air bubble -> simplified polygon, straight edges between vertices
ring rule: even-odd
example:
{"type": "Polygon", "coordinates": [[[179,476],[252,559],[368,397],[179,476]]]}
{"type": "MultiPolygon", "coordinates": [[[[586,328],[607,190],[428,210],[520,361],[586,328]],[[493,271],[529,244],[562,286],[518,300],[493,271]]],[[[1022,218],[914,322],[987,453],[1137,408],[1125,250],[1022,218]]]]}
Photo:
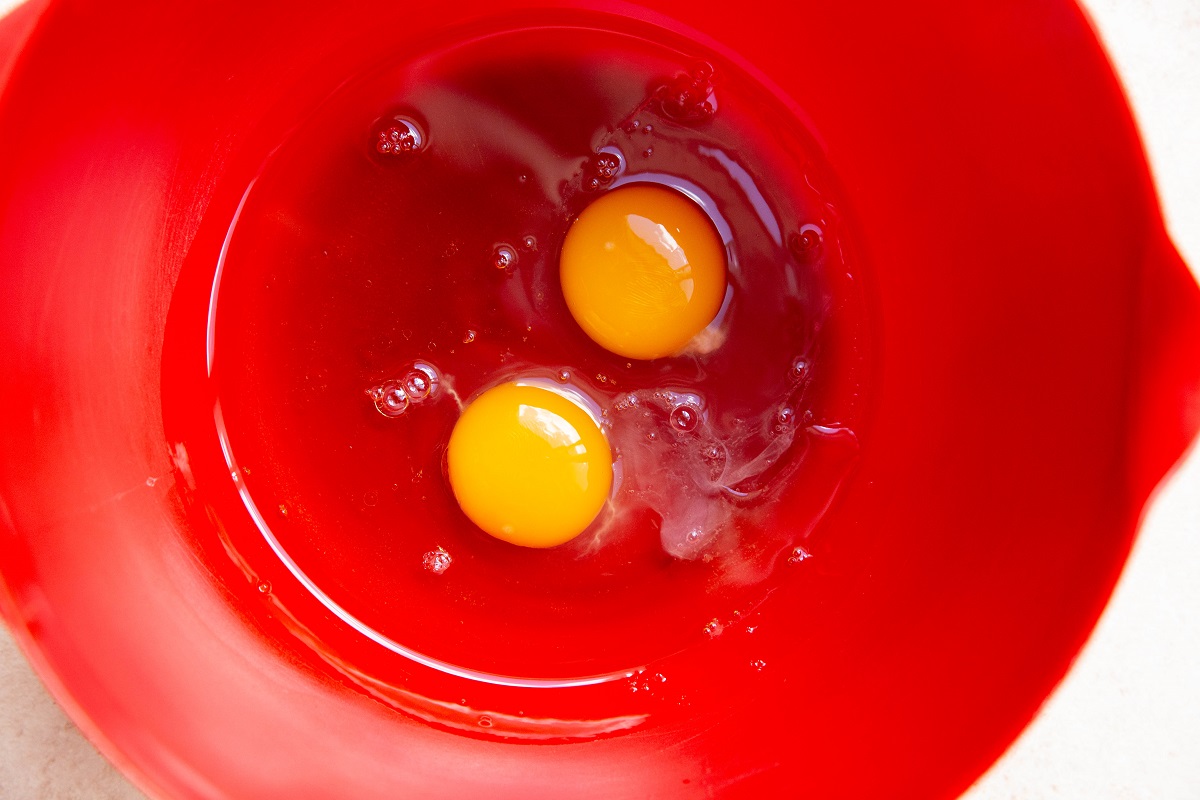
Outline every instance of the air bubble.
{"type": "Polygon", "coordinates": [[[807,359],[802,357],[794,359],[790,371],[791,377],[797,381],[805,379],[808,375],[810,369],[810,365],[807,359]]]}
{"type": "Polygon", "coordinates": [[[643,158],[648,158],[653,155],[654,151],[652,147],[647,147],[642,153],[643,158]]]}
{"type": "Polygon", "coordinates": [[[435,575],[443,575],[452,564],[452,558],[448,552],[440,546],[434,550],[427,552],[423,555],[422,562],[423,569],[435,575]]]}
{"type": "Polygon", "coordinates": [[[151,488],[155,486],[157,482],[157,478],[153,477],[148,477],[145,482],[146,486],[151,488]]]}
{"type": "Polygon", "coordinates": [[[369,491],[363,495],[363,502],[365,506],[372,507],[378,503],[378,493],[375,491],[369,491]]]}
{"type": "Polygon", "coordinates": [[[556,374],[556,380],[562,383],[568,383],[571,377],[571,373],[566,369],[560,369],[556,374]]]}
{"type": "Polygon", "coordinates": [[[494,247],[492,261],[494,267],[500,270],[506,270],[516,265],[518,261],[518,255],[515,249],[510,245],[501,242],[494,247]]]}
{"type": "Polygon", "coordinates": [[[595,377],[596,381],[601,384],[608,384],[609,380],[608,376],[602,373],[597,373],[595,377]]]}
{"type": "Polygon", "coordinates": [[[279,504],[278,507],[279,514],[284,517],[287,517],[289,513],[288,508],[283,504],[279,504]]]}
{"type": "Polygon", "coordinates": [[[789,407],[783,407],[778,410],[776,414],[776,421],[779,426],[787,427],[792,425],[795,421],[796,416],[794,410],[789,407]]]}
{"type": "Polygon", "coordinates": [[[477,723],[480,727],[486,728],[490,728],[494,725],[492,718],[487,715],[482,715],[478,718],[477,723]]]}
{"type": "Polygon", "coordinates": [[[525,249],[529,251],[535,251],[537,248],[537,241],[535,237],[531,235],[528,235],[522,238],[522,244],[525,249]]]}
{"type": "Polygon", "coordinates": [[[403,386],[411,402],[420,402],[426,399],[432,394],[437,381],[436,373],[430,368],[424,365],[418,365],[412,370],[408,372],[403,381],[403,386]]]}
{"type": "Polygon", "coordinates": [[[707,469],[707,479],[710,484],[718,483],[728,460],[728,454],[724,446],[716,442],[710,442],[700,448],[700,455],[707,469]]]}
{"type": "Polygon", "coordinates": [[[801,226],[798,232],[791,233],[788,238],[788,247],[791,254],[801,262],[806,262],[811,260],[819,253],[823,237],[822,229],[812,223],[801,226]]]}
{"type": "Polygon", "coordinates": [[[369,389],[367,394],[373,401],[378,411],[386,417],[397,417],[401,415],[408,409],[410,401],[403,387],[397,381],[389,381],[369,389]]]}
{"type": "Polygon", "coordinates": [[[477,334],[474,330],[467,330],[462,339],[463,344],[469,344],[474,342],[476,338],[477,334]]]}
{"type": "Polygon", "coordinates": [[[272,589],[271,583],[267,581],[262,581],[257,584],[256,588],[258,592],[265,595],[270,593],[272,589]]]}
{"type": "Polygon", "coordinates": [[[766,662],[761,659],[756,659],[749,664],[754,670],[758,671],[762,671],[766,666],[766,662]]]}
{"type": "Polygon", "coordinates": [[[397,386],[393,386],[386,389],[382,398],[382,402],[384,409],[387,413],[398,414],[406,410],[409,404],[409,400],[403,390],[397,386]]]}
{"type": "Polygon", "coordinates": [[[689,432],[695,429],[698,425],[700,416],[698,410],[693,406],[685,404],[677,406],[671,410],[669,417],[670,424],[673,429],[683,432],[689,432]]]}
{"type": "Polygon", "coordinates": [[[704,122],[712,118],[717,110],[717,101],[714,89],[712,66],[705,62],[697,62],[686,74],[682,74],[659,87],[654,96],[658,102],[659,109],[663,115],[678,122],[696,124],[704,122]]]}
{"type": "Polygon", "coordinates": [[[711,638],[715,638],[721,635],[724,629],[724,627],[720,621],[714,618],[704,626],[704,633],[711,638]]]}
{"type": "Polygon", "coordinates": [[[426,145],[426,136],[420,125],[414,120],[406,116],[399,115],[379,120],[372,129],[372,143],[374,150],[378,155],[386,157],[401,157],[419,152],[426,145]]]}
{"type": "Polygon", "coordinates": [[[792,551],[787,560],[790,564],[798,564],[812,557],[812,554],[810,553],[804,548],[800,546],[796,546],[792,551]]]}

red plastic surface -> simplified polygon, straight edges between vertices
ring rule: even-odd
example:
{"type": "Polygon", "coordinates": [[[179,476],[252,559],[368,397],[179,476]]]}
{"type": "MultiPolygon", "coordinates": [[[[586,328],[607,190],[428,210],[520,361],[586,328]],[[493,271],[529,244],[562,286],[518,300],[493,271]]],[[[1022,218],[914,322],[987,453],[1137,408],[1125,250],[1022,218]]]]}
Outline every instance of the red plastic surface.
{"type": "Polygon", "coordinates": [[[163,432],[163,333],[177,280],[217,186],[228,177],[246,136],[270,112],[301,105],[385,53],[423,45],[436,30],[467,23],[485,26],[502,6],[473,2],[432,7],[370,3],[54,4],[16,60],[0,103],[0,251],[3,444],[0,448],[0,609],[44,677],[86,731],[148,791],[165,796],[728,797],[951,797],[967,786],[1017,733],[1065,670],[1100,612],[1126,556],[1143,502],[1200,426],[1200,293],[1165,235],[1135,130],[1111,70],[1079,10],[1069,3],[849,3],[730,11],[726,5],[662,0],[652,10],[613,2],[592,7],[655,21],[672,18],[753,67],[808,116],[844,186],[875,282],[876,408],[859,467],[823,530],[821,555],[770,598],[776,616],[795,621],[755,634],[767,670],[735,686],[692,681],[706,701],[596,741],[529,745],[423,723],[393,672],[395,654],[363,646],[343,629],[345,661],[334,661],[207,546],[221,531],[185,506],[188,459],[163,432]]]}

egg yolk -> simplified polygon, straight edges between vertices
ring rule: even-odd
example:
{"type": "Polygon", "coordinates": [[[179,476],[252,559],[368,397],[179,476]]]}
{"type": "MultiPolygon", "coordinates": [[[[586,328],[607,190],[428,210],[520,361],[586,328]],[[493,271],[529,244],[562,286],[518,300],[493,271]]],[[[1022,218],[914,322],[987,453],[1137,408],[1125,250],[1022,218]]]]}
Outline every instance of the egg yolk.
{"type": "Polygon", "coordinates": [[[569,310],[577,322],[594,341],[611,352],[630,358],[647,360],[676,354],[715,318],[726,292],[726,250],[711,220],[697,204],[676,190],[655,185],[632,184],[601,195],[578,216],[567,233],[560,258],[560,281],[569,310]]]}
{"type": "Polygon", "coordinates": [[[467,517],[486,532],[509,543],[531,547],[552,547],[573,539],[591,524],[607,500],[613,481],[612,452],[607,440],[588,412],[568,397],[545,388],[509,383],[487,390],[466,408],[452,431],[448,447],[449,480],[456,499],[467,517]]]}

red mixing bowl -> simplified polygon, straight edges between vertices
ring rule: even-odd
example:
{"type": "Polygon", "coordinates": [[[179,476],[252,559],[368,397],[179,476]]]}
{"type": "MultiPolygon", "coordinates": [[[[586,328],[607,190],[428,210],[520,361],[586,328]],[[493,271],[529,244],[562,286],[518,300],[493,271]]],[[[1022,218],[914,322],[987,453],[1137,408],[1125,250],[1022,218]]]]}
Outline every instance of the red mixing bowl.
{"type": "Polygon", "coordinates": [[[146,792],[162,797],[685,797],[950,798],[964,790],[1021,730],[1079,650],[1114,587],[1148,495],[1200,428],[1200,292],[1166,236],[1137,133],[1112,70],[1080,10],[1069,1],[801,3],[740,6],[704,1],[413,4],[286,2],[128,3],[27,4],[0,27],[0,257],[3,444],[0,448],[0,612],[52,693],[97,746],[146,792]],[[753,641],[726,635],[670,675],[692,698],[598,727],[595,696],[580,700],[571,732],[538,738],[540,720],[507,719],[509,736],[479,723],[517,687],[470,686],[379,646],[315,604],[283,569],[266,593],[222,550],[223,530],[246,523],[193,505],[188,484],[219,458],[219,450],[183,452],[164,426],[163,394],[180,372],[162,356],[170,308],[186,262],[213,245],[214,200],[268,109],[299,104],[387,55],[414,51],[447,30],[573,19],[614,15],[687,35],[743,65],[804,115],[846,192],[860,251],[872,274],[873,409],[857,467],[821,525],[819,554],[769,596],[753,641]],[[735,678],[751,654],[769,668],[735,678]]]}

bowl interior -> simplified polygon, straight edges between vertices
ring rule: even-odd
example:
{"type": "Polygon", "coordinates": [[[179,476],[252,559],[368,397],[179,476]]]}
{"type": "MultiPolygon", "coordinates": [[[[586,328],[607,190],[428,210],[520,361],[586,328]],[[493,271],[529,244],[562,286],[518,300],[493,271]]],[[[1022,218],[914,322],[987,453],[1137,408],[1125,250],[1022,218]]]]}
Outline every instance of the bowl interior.
{"type": "Polygon", "coordinates": [[[379,647],[279,582],[267,599],[225,543],[236,512],[192,502],[195,482],[222,470],[219,442],[187,449],[164,422],[163,387],[189,373],[163,344],[188,259],[218,248],[230,213],[220,187],[243,180],[262,119],[302,110],[345,78],[445,30],[568,19],[580,8],[468,2],[439,8],[309,3],[126,4],[112,9],[52,5],[22,54],[0,104],[0,143],[19,158],[0,177],[0,258],[7,301],[0,332],[8,388],[0,399],[8,435],[0,457],[0,605],[47,682],[104,751],[152,792],[208,796],[296,793],[363,796],[555,793],[570,785],[582,796],[950,796],[966,787],[1016,734],[1069,664],[1102,607],[1124,559],[1145,497],[1195,432],[1178,401],[1199,382],[1180,334],[1196,330],[1197,291],[1165,238],[1135,129],[1109,66],[1080,12],[1071,2],[990,4],[861,2],[732,10],[718,3],[658,1],[641,6],[598,2],[586,13],[623,15],[694,37],[743,64],[807,118],[844,190],[871,286],[872,410],[856,468],[821,526],[819,555],[768,597],[752,649],[767,668],[745,675],[746,641],[728,635],[673,677],[693,699],[606,717],[600,693],[575,700],[575,733],[539,745],[454,726],[455,716],[493,708],[512,687],[472,687],[462,704],[436,700],[459,685],[379,647]]]}

